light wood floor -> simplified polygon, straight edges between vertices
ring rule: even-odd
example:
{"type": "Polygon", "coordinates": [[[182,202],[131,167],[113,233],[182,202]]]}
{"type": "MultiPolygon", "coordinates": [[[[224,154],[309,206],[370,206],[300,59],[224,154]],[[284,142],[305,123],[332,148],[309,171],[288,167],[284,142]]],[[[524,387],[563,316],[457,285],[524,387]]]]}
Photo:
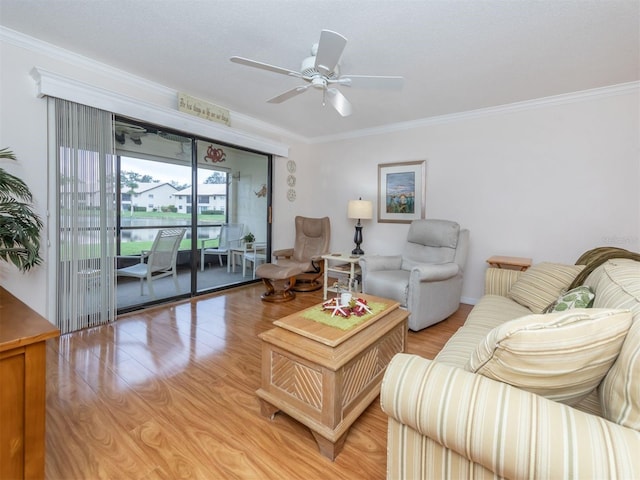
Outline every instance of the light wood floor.
{"type": "MultiPolygon", "coordinates": [[[[121,317],[113,324],[70,334],[48,342],[47,389],[46,479],[234,479],[381,479],[385,477],[386,459],[386,419],[376,399],[352,427],[341,453],[333,463],[319,454],[315,441],[307,428],[280,412],[273,421],[261,416],[256,394],[260,380],[260,345],[257,334],[270,328],[273,320],[320,302],[322,291],[298,295],[294,301],[278,305],[261,302],[262,284],[254,285],[121,317]]],[[[464,321],[471,307],[463,304],[459,311],[447,320],[417,333],[409,332],[408,351],[432,358],[451,335],[464,321]]]]}

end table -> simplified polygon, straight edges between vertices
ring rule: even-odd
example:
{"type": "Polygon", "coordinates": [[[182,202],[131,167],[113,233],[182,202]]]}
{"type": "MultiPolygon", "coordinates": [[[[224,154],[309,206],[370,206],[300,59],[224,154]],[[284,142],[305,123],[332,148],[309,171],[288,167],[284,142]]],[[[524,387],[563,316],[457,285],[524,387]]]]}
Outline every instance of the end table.
{"type": "Polygon", "coordinates": [[[335,253],[333,254],[326,254],[321,257],[324,259],[324,274],[323,299],[326,300],[328,291],[337,292],[336,288],[328,286],[328,271],[348,275],[348,291],[352,292],[352,286],[357,275],[361,275],[361,269],[358,264],[360,256],[343,253],[335,253]]]}
{"type": "Polygon", "coordinates": [[[492,267],[499,268],[505,268],[518,269],[521,271],[525,271],[531,266],[532,262],[531,258],[520,257],[500,256],[492,256],[486,260],[488,264],[492,267]]]}

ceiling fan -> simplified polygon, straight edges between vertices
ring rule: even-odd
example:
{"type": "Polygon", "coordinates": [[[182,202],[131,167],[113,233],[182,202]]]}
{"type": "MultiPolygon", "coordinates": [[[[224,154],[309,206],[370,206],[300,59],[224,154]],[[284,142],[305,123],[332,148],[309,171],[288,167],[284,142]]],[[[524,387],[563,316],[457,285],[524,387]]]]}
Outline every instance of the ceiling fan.
{"type": "Polygon", "coordinates": [[[352,105],[338,89],[339,86],[373,88],[398,89],[402,87],[404,79],[399,76],[342,75],[341,76],[339,62],[347,42],[346,38],[338,33],[328,30],[321,30],[320,41],[311,48],[311,56],[303,59],[300,72],[237,56],[229,58],[232,62],[289,76],[300,78],[307,83],[289,90],[268,100],[269,103],[281,103],[303,93],[310,87],[323,91],[323,106],[328,101],[343,118],[352,114],[352,105]]]}

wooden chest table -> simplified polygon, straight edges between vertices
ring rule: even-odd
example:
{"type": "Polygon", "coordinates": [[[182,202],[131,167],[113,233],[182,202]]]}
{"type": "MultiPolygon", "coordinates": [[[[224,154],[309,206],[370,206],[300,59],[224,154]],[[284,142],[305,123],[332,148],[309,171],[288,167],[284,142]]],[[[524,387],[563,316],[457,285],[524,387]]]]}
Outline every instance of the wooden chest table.
{"type": "Polygon", "coordinates": [[[302,316],[305,310],[274,322],[275,328],[261,334],[262,346],[262,374],[261,387],[257,392],[261,402],[261,413],[271,418],[281,410],[310,428],[321,453],[332,460],[339,454],[352,424],[379,394],[382,377],[391,358],[397,353],[405,351],[408,313],[392,300],[360,294],[367,302],[383,303],[385,309],[348,330],[343,330],[314,321],[302,316]]]}

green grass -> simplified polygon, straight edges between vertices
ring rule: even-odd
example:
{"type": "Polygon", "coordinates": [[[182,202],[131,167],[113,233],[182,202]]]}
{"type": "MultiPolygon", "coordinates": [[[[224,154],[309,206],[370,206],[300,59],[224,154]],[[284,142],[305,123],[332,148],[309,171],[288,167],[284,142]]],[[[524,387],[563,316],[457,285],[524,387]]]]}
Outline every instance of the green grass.
{"type": "MultiPolygon", "coordinates": [[[[191,222],[191,214],[172,212],[132,212],[121,211],[121,218],[153,219],[154,220],[175,220],[177,219],[184,220],[185,224],[184,227],[188,228],[191,222]]],[[[120,247],[120,255],[139,255],[142,250],[149,250],[153,243],[152,239],[149,241],[125,242],[121,242],[120,247]]],[[[206,215],[200,214],[197,216],[198,222],[219,223],[223,223],[227,220],[224,215],[206,215]]],[[[184,239],[180,245],[179,250],[191,250],[191,239],[184,239]]],[[[217,246],[215,242],[211,242],[206,245],[212,247],[217,246]]],[[[160,224],[163,222],[156,222],[160,224]]]]}
{"type": "MultiPolygon", "coordinates": [[[[190,223],[192,214],[172,212],[133,212],[121,211],[121,218],[160,219],[183,219],[185,222],[190,223]]],[[[212,215],[197,214],[198,221],[218,222],[222,223],[226,220],[225,215],[222,214],[212,215]]]]}
{"type": "MultiPolygon", "coordinates": [[[[142,250],[150,250],[154,241],[139,241],[137,242],[125,242],[121,243],[121,248],[120,255],[139,255],[142,250]]],[[[183,239],[180,244],[179,250],[191,250],[191,239],[183,239]]],[[[206,244],[208,248],[213,248],[218,245],[212,241],[206,244]]]]}

